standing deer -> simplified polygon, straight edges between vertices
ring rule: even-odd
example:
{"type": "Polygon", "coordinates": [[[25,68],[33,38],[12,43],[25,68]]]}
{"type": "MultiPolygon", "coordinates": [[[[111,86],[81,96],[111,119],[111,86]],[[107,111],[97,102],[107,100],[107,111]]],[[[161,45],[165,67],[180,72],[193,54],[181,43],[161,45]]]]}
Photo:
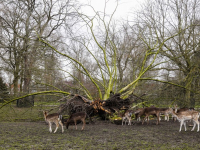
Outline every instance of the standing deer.
{"type": "Polygon", "coordinates": [[[144,113],[145,108],[140,108],[138,109],[134,112],[136,120],[139,121],[141,120],[140,117],[145,114],[144,113]]]}
{"type": "Polygon", "coordinates": [[[84,112],[78,112],[73,114],[72,114],[67,121],[68,122],[64,122],[65,125],[66,123],[66,128],[68,129],[70,123],[73,122],[74,122],[74,123],[76,127],[76,131],[77,129],[77,121],[80,121],[80,119],[83,123],[82,129],[83,131],[86,123],[85,121],[86,117],[86,113],[84,112]]]}
{"type": "Polygon", "coordinates": [[[177,119],[180,123],[180,127],[179,132],[181,131],[182,127],[183,124],[185,128],[185,132],[187,130],[186,127],[186,121],[191,120],[193,121],[194,125],[191,131],[193,131],[195,128],[197,124],[197,132],[199,132],[199,122],[198,120],[200,115],[198,111],[192,110],[181,111],[177,113],[174,112],[172,108],[170,108],[170,111],[173,117],[177,118],[177,119]]]}
{"type": "MultiPolygon", "coordinates": [[[[178,109],[177,105],[175,105],[174,113],[175,112],[176,113],[180,113],[185,111],[196,110],[193,108],[189,108],[185,107],[178,109]]],[[[176,117],[171,116],[173,117],[173,121],[176,121],[176,117]]]]}
{"type": "Polygon", "coordinates": [[[61,119],[62,119],[61,115],[60,115],[57,113],[49,114],[45,111],[43,111],[44,116],[45,120],[49,125],[49,130],[51,134],[52,130],[52,123],[55,123],[56,124],[56,128],[54,132],[55,134],[57,130],[59,126],[59,124],[60,124],[62,128],[62,134],[64,132],[63,125],[61,119]]]}
{"type": "Polygon", "coordinates": [[[149,122],[149,118],[148,120],[149,115],[155,115],[157,118],[157,123],[156,123],[158,126],[160,119],[160,109],[155,107],[148,107],[144,109],[144,113],[145,117],[143,120],[142,124],[144,124],[144,122],[147,118],[147,125],[149,122]]]}
{"type": "Polygon", "coordinates": [[[127,119],[128,121],[128,125],[131,125],[131,122],[132,110],[127,110],[124,114],[123,116],[122,114],[122,126],[124,121],[125,121],[125,126],[126,124],[127,119]]]}
{"type": "Polygon", "coordinates": [[[160,110],[160,114],[164,114],[165,118],[165,120],[169,121],[169,117],[170,111],[169,110],[171,109],[167,108],[159,108],[160,110]]]}

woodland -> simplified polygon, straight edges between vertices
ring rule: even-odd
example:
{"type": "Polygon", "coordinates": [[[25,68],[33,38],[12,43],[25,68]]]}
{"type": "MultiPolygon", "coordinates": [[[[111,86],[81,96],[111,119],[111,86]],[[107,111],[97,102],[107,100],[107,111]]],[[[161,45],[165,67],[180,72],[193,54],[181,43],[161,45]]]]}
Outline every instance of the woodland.
{"type": "Polygon", "coordinates": [[[98,100],[106,100],[116,93],[120,93],[120,98],[124,99],[128,98],[133,101],[132,105],[144,104],[149,105],[153,104],[157,106],[170,106],[177,104],[181,107],[198,107],[200,103],[199,99],[200,87],[200,6],[200,0],[146,0],[137,11],[131,10],[127,18],[116,18],[115,14],[122,3],[120,0],[115,1],[112,13],[108,13],[109,8],[105,7],[112,1],[104,1],[104,10],[96,10],[90,3],[86,4],[76,0],[9,0],[5,1],[1,0],[0,5],[0,103],[0,109],[10,104],[14,104],[18,107],[30,107],[46,102],[51,103],[55,102],[64,97],[77,94],[86,98],[91,101],[98,100]],[[87,9],[93,12],[89,14],[84,13],[83,9],[87,9]]]}

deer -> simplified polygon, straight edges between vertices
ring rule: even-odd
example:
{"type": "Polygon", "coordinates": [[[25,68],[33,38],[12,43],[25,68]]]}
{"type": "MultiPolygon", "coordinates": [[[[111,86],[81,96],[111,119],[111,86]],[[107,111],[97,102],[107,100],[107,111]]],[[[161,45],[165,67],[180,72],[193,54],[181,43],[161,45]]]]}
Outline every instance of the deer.
{"type": "MultiPolygon", "coordinates": [[[[140,118],[140,117],[146,114],[144,114],[145,108],[140,108],[138,109],[134,112],[137,122],[138,121],[142,120],[140,118]]],[[[148,108],[157,108],[153,105],[148,108]]],[[[149,117],[147,117],[146,120],[149,120],[149,117]]],[[[155,115],[154,114],[154,116],[155,116],[155,115]]],[[[159,117],[159,119],[160,119],[160,118],[159,117]]]]}
{"type": "Polygon", "coordinates": [[[49,130],[51,134],[52,130],[52,123],[55,123],[56,124],[56,128],[54,132],[55,134],[57,130],[58,128],[60,123],[62,130],[62,134],[64,131],[62,121],[61,122],[62,116],[57,113],[49,114],[48,115],[47,111],[43,111],[44,116],[45,120],[49,125],[49,130]]]}
{"type": "Polygon", "coordinates": [[[148,107],[144,109],[144,113],[145,117],[143,120],[142,124],[144,124],[144,122],[147,118],[147,126],[149,123],[149,118],[148,120],[149,115],[155,115],[157,118],[157,123],[156,123],[158,126],[160,119],[160,109],[155,107],[148,107]]]}
{"type": "Polygon", "coordinates": [[[180,127],[179,132],[181,132],[182,126],[183,124],[185,128],[185,132],[187,130],[186,127],[186,121],[191,120],[193,121],[194,125],[191,131],[195,131],[194,130],[197,124],[197,132],[199,132],[199,121],[198,121],[200,114],[198,111],[192,110],[181,111],[176,113],[176,111],[175,113],[171,107],[170,110],[170,111],[173,117],[177,118],[177,119],[180,123],[180,127]]]}
{"type": "Polygon", "coordinates": [[[138,121],[142,120],[140,118],[143,114],[144,116],[144,109],[146,108],[140,108],[138,109],[134,112],[136,120],[138,121]]]}
{"type": "MultiPolygon", "coordinates": [[[[177,113],[178,113],[190,110],[196,110],[193,108],[188,108],[186,107],[178,109],[177,105],[175,105],[174,112],[177,113]]],[[[176,121],[176,117],[171,116],[173,117],[173,121],[175,122],[176,121]]]]}
{"type": "Polygon", "coordinates": [[[132,110],[129,110],[125,111],[124,115],[122,115],[122,126],[124,121],[125,121],[125,126],[126,124],[127,119],[128,121],[128,125],[131,125],[131,122],[132,110]]]}
{"type": "Polygon", "coordinates": [[[75,122],[74,123],[76,127],[76,131],[77,129],[77,121],[82,121],[83,123],[83,125],[81,130],[85,130],[84,129],[86,123],[85,120],[87,115],[86,112],[79,112],[75,113],[71,115],[70,116],[67,120],[68,121],[63,123],[66,124],[66,128],[67,130],[71,122],[75,122]]]}
{"type": "Polygon", "coordinates": [[[169,115],[170,113],[169,108],[159,108],[160,110],[160,114],[164,114],[165,118],[165,120],[169,121],[169,115]]]}

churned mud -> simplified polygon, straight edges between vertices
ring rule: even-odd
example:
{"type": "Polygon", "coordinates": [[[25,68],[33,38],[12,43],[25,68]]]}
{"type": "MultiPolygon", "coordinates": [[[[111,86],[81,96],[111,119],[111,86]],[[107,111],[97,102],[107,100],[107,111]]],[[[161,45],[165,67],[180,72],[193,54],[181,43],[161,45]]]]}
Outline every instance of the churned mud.
{"type": "MultiPolygon", "coordinates": [[[[121,150],[154,149],[152,150],[159,149],[200,149],[200,133],[196,133],[196,128],[194,132],[189,131],[193,128],[188,126],[191,123],[187,123],[187,126],[188,131],[179,132],[179,122],[175,122],[169,121],[170,122],[163,121],[158,125],[156,125],[156,120],[151,120],[149,125],[134,122],[134,124],[130,126],[126,125],[123,126],[114,124],[107,121],[96,121],[95,124],[86,124],[84,131],[81,131],[82,124],[78,124],[78,130],[75,130],[74,126],[70,126],[68,130],[64,127],[65,130],[63,134],[61,132],[61,128],[59,127],[57,133],[49,133],[48,126],[44,121],[40,122],[0,122],[0,149],[20,149],[18,150],[27,149],[38,150],[42,149],[47,150],[63,149],[70,150],[76,149],[87,150],[121,150]]],[[[53,130],[53,132],[55,128],[55,124],[53,130]]]]}

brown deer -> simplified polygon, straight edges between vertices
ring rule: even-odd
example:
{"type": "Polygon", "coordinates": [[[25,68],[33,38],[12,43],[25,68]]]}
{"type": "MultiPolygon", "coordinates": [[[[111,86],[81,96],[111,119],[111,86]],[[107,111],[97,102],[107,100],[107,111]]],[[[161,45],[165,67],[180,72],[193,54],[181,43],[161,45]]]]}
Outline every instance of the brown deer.
{"type": "Polygon", "coordinates": [[[51,134],[52,130],[52,123],[55,123],[56,124],[56,128],[54,132],[55,134],[57,130],[59,126],[59,124],[60,124],[62,128],[62,134],[64,132],[63,125],[61,119],[62,119],[61,115],[60,115],[57,113],[49,114],[45,111],[43,111],[44,116],[45,120],[49,125],[49,130],[51,134]]]}
{"type": "MultiPolygon", "coordinates": [[[[144,114],[145,108],[140,108],[138,109],[134,112],[136,120],[139,121],[141,120],[140,117],[146,114],[144,114]]],[[[153,105],[151,106],[149,107],[151,108],[155,108],[155,106],[153,105]]],[[[148,117],[145,119],[147,120],[150,118],[148,117]]],[[[155,115],[154,114],[154,116],[155,116],[155,115]]]]}
{"type": "Polygon", "coordinates": [[[144,113],[145,108],[140,108],[138,109],[134,112],[136,120],[139,121],[141,120],[140,117],[145,114],[144,113]]]}
{"type": "Polygon", "coordinates": [[[156,123],[158,126],[160,119],[160,109],[155,107],[148,107],[144,109],[144,113],[145,117],[143,120],[142,124],[144,124],[144,122],[147,118],[147,125],[149,122],[149,118],[148,120],[149,115],[155,115],[157,118],[157,123],[156,123]]]}
{"type": "Polygon", "coordinates": [[[83,123],[82,129],[83,131],[86,123],[85,121],[86,117],[86,113],[84,112],[79,112],[72,114],[67,121],[68,122],[64,122],[65,125],[66,123],[66,126],[67,130],[71,122],[75,122],[74,123],[76,127],[76,131],[77,129],[77,121],[80,121],[80,119],[83,123]]]}

